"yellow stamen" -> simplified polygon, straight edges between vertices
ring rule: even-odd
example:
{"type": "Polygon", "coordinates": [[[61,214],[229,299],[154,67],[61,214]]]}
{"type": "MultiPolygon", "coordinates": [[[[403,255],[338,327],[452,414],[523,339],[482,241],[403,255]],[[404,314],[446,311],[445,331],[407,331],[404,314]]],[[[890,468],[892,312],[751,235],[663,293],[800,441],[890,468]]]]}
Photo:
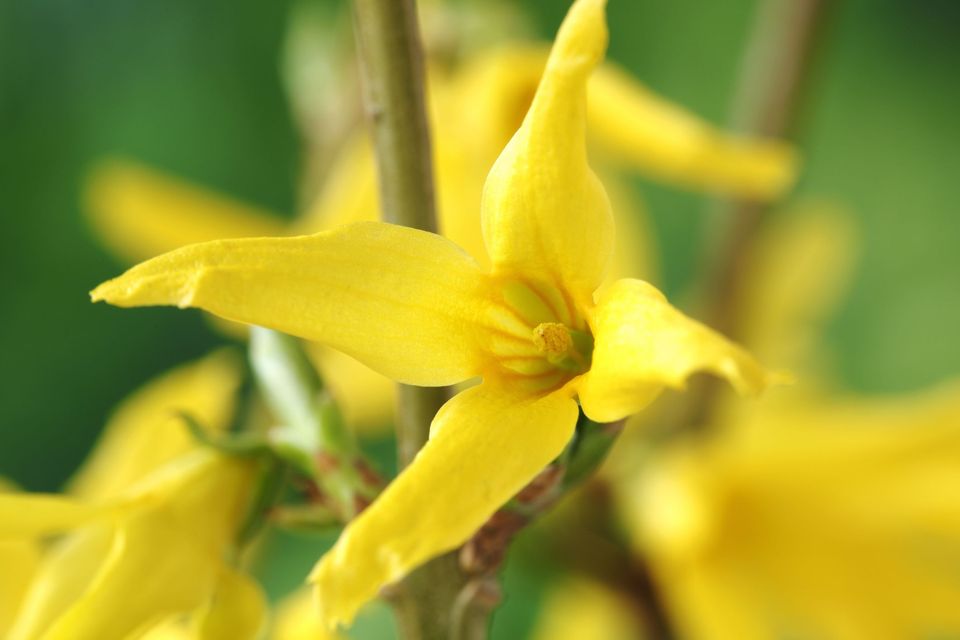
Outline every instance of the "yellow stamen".
{"type": "Polygon", "coordinates": [[[551,360],[565,358],[572,350],[574,345],[568,329],[563,324],[549,322],[540,324],[533,330],[533,341],[536,347],[551,360]]]}

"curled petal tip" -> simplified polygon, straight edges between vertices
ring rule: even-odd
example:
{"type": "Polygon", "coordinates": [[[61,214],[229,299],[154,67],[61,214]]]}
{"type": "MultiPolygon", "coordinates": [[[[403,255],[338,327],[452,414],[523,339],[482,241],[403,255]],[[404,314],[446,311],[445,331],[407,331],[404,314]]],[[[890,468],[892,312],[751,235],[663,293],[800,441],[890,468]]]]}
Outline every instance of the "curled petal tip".
{"type": "Polygon", "coordinates": [[[596,65],[604,56],[608,38],[605,13],[606,0],[578,0],[570,9],[557,36],[549,64],[555,67],[559,64],[589,69],[596,65]]]}
{"type": "Polygon", "coordinates": [[[102,283],[89,292],[89,295],[92,303],[103,302],[110,303],[115,294],[114,293],[116,286],[116,278],[102,283]]]}

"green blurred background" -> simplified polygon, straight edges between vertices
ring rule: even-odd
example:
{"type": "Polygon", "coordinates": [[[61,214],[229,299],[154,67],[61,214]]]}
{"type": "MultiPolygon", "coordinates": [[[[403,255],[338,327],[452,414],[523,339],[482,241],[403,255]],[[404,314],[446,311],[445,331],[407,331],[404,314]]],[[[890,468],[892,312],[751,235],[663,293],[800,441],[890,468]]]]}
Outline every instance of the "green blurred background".
{"type": "MultiPolygon", "coordinates": [[[[88,303],[87,290],[124,268],[97,243],[80,213],[80,190],[86,169],[104,154],[123,154],[279,212],[293,211],[301,149],[280,78],[280,52],[293,2],[251,2],[247,0],[90,0],[6,0],[0,4],[0,275],[0,472],[31,490],[56,490],[83,458],[112,407],[130,391],[173,364],[199,356],[221,340],[196,313],[164,309],[121,310],[88,303]]],[[[843,383],[853,390],[874,393],[918,389],[960,373],[960,80],[960,4],[950,0],[841,0],[823,42],[821,70],[813,82],[801,140],[805,162],[799,192],[835,200],[855,213],[864,244],[854,287],[830,325],[829,338],[838,355],[843,383]]],[[[744,39],[756,3],[745,0],[610,0],[611,56],[654,89],[718,124],[725,120],[744,39]]],[[[665,292],[676,297],[690,284],[703,240],[704,198],[673,189],[641,184],[659,241],[665,292]]],[[[508,605],[497,618],[505,637],[518,637],[529,623],[530,597],[536,598],[536,576],[512,568],[507,593],[526,592],[521,604],[508,605]]],[[[551,38],[568,4],[563,0],[527,0],[522,4],[543,39],[551,38]]],[[[269,578],[277,586],[293,585],[307,569],[294,552],[269,578]]],[[[289,546],[312,558],[316,542],[295,541],[289,546]]]]}

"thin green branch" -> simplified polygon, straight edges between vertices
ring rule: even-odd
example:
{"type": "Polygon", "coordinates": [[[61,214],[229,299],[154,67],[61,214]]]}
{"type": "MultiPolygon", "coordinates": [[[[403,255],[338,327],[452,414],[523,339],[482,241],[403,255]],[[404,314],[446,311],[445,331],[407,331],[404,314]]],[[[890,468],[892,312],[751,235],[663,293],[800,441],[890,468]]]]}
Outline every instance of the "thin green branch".
{"type": "MultiPolygon", "coordinates": [[[[816,46],[821,39],[827,10],[836,4],[831,0],[769,0],[760,3],[742,64],[731,115],[731,125],[743,134],[791,139],[795,138],[806,97],[806,91],[814,69],[816,46]]],[[[752,243],[771,205],[747,200],[721,200],[712,203],[710,215],[714,224],[710,231],[712,243],[704,272],[705,285],[703,296],[706,322],[717,329],[736,338],[739,330],[736,320],[738,302],[743,281],[744,255],[752,243]]]]}
{"type": "MultiPolygon", "coordinates": [[[[375,144],[383,219],[388,222],[433,232],[437,232],[431,153],[424,94],[424,63],[414,0],[353,0],[356,32],[365,102],[375,144]]],[[[426,563],[394,589],[391,598],[402,636],[408,640],[458,638],[460,624],[454,609],[461,604],[463,591],[469,580],[461,570],[455,554],[449,554],[426,563]]],[[[400,467],[408,465],[427,440],[432,419],[449,396],[446,389],[429,389],[399,385],[396,424],[400,467]]],[[[485,618],[470,627],[485,630],[485,618]]],[[[470,640],[480,640],[484,635],[476,634],[470,640]]]]}
{"type": "MultiPolygon", "coordinates": [[[[372,131],[376,150],[382,218],[388,222],[437,233],[431,146],[424,96],[424,63],[414,0],[354,0],[355,30],[361,67],[365,106],[372,131]]],[[[430,389],[399,385],[397,418],[399,464],[406,467],[426,441],[433,416],[449,396],[445,389],[430,389]]]]}
{"type": "MultiPolygon", "coordinates": [[[[758,4],[756,18],[744,56],[731,116],[732,125],[744,134],[795,139],[813,72],[828,13],[837,4],[832,0],[770,0],[758,4]]],[[[774,203],[730,199],[711,202],[708,213],[708,245],[700,284],[701,318],[712,327],[734,339],[740,338],[739,314],[742,307],[743,288],[747,275],[747,254],[774,203]]],[[[720,385],[714,379],[694,384],[684,423],[702,426],[710,420],[720,385]]]]}

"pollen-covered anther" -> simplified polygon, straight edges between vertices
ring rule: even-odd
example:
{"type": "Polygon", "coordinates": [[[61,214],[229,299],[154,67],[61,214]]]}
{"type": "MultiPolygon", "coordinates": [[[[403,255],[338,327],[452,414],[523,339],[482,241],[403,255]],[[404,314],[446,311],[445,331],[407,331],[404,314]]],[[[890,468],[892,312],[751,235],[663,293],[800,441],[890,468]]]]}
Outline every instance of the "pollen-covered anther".
{"type": "Polygon", "coordinates": [[[548,362],[560,369],[578,373],[586,371],[589,367],[592,350],[592,339],[588,334],[573,330],[563,324],[552,322],[540,323],[534,328],[532,339],[535,346],[548,362]]]}
{"type": "Polygon", "coordinates": [[[533,341],[536,347],[549,359],[563,359],[573,348],[573,341],[566,326],[559,323],[548,322],[539,324],[533,331],[533,341]]]}

